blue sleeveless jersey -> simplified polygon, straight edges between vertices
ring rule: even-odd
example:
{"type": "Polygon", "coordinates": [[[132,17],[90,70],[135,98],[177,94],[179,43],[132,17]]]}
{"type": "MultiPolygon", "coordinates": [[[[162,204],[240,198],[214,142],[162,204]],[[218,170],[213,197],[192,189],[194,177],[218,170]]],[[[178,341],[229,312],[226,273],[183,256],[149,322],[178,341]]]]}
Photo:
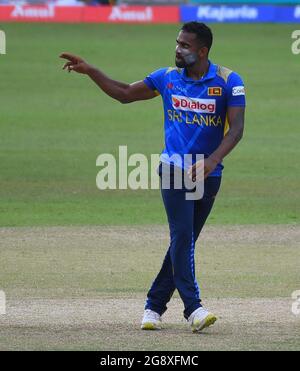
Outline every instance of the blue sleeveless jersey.
{"type": "MultiPolygon", "coordinates": [[[[229,127],[227,119],[227,107],[234,106],[245,107],[245,94],[244,83],[238,74],[228,69],[209,62],[209,71],[198,82],[188,77],[185,69],[173,68],[162,68],[150,74],[144,81],[147,86],[161,95],[164,107],[164,113],[165,147],[161,155],[161,161],[183,167],[185,154],[191,154],[193,158],[192,163],[196,162],[196,154],[203,154],[205,158],[212,154],[219,146],[229,127]]],[[[209,176],[221,176],[223,167],[221,162],[209,176]]]]}

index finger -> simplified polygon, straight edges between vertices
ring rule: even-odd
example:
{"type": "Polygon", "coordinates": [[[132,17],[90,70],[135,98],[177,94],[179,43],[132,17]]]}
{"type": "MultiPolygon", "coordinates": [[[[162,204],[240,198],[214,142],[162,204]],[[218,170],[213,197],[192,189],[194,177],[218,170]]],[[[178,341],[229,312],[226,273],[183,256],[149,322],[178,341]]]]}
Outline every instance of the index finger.
{"type": "Polygon", "coordinates": [[[58,57],[66,59],[74,63],[75,62],[79,59],[78,57],[72,54],[68,53],[63,53],[58,57]]]}

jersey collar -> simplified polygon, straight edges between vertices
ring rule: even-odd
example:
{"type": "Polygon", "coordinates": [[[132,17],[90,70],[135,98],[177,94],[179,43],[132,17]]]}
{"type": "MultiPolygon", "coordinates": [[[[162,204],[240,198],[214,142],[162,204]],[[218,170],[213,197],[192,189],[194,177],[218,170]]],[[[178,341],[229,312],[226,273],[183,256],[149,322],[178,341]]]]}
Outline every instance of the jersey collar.
{"type": "Polygon", "coordinates": [[[199,80],[194,80],[191,78],[187,76],[187,72],[185,67],[183,70],[183,72],[182,76],[183,80],[196,83],[201,83],[208,80],[215,78],[217,73],[217,65],[213,64],[209,59],[209,68],[207,73],[199,80]]]}

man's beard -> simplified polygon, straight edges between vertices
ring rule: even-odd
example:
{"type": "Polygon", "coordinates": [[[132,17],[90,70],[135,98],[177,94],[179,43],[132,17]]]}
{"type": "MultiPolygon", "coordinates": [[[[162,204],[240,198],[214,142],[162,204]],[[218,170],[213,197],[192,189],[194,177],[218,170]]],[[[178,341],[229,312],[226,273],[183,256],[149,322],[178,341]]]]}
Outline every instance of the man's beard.
{"type": "Polygon", "coordinates": [[[178,68],[184,68],[193,66],[197,61],[198,58],[196,53],[189,53],[187,54],[182,56],[180,60],[176,59],[175,58],[175,63],[178,68]]]}

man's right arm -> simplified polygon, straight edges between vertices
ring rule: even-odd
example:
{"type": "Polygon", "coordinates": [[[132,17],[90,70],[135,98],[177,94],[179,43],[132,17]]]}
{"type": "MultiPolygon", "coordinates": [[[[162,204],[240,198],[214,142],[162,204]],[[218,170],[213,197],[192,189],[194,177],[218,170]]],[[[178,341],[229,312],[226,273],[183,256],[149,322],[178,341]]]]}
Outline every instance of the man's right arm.
{"type": "Polygon", "coordinates": [[[99,87],[101,90],[114,99],[115,99],[122,103],[130,103],[135,101],[152,99],[158,95],[152,90],[142,81],[135,82],[131,84],[128,84],[114,80],[107,76],[100,70],[84,61],[82,58],[68,53],[64,53],[59,56],[69,61],[63,66],[63,69],[67,69],[69,72],[74,71],[78,73],[85,74],[89,76],[99,87]]]}

